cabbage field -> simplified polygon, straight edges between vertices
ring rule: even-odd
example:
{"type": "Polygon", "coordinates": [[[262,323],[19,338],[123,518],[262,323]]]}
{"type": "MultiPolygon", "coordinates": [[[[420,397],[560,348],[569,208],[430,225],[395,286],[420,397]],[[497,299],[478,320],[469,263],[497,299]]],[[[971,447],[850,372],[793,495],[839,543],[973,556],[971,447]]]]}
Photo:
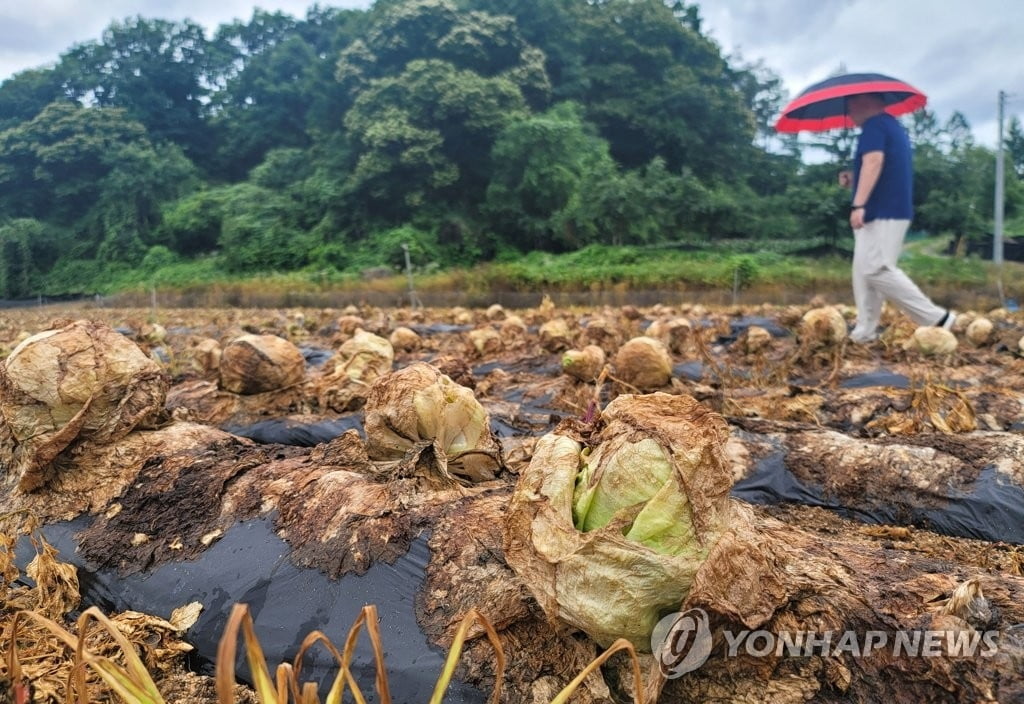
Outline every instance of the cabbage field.
{"type": "Polygon", "coordinates": [[[0,702],[560,702],[1022,701],[1024,692],[1024,315],[1002,309],[960,314],[953,331],[916,327],[889,310],[881,340],[863,347],[846,340],[853,309],[840,305],[708,307],[687,303],[646,307],[559,307],[546,298],[532,309],[413,308],[138,310],[76,306],[10,310],[0,320],[0,462],[0,541],[0,702]],[[865,635],[886,641],[924,636],[929,647],[862,649],[865,635]],[[781,647],[793,632],[833,638],[828,645],[781,647]]]}

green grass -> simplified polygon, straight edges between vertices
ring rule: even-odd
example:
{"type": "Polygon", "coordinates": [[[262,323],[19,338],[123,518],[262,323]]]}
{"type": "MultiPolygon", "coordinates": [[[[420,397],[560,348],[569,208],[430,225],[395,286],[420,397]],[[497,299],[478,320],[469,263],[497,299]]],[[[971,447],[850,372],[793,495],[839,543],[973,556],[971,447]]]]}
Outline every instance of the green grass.
{"type": "MultiPolygon", "coordinates": [[[[753,249],[757,242],[729,241],[705,244],[701,249],[590,246],[574,252],[559,254],[533,252],[514,259],[467,267],[416,273],[416,289],[423,292],[457,291],[480,295],[495,291],[625,291],[637,289],[686,290],[731,290],[736,283],[741,289],[802,291],[827,290],[849,286],[851,260],[838,257],[808,258],[785,253],[819,243],[768,242],[761,252],[753,249]]],[[[149,290],[188,292],[208,302],[255,293],[283,294],[333,291],[402,293],[408,286],[406,277],[397,272],[391,277],[364,279],[359,272],[328,269],[239,275],[226,272],[222,261],[215,256],[189,261],[176,261],[150,269],[110,268],[93,272],[80,271],[70,280],[52,282],[47,294],[82,292],[110,295],[121,293],[148,294],[149,290]]],[[[938,255],[935,237],[909,243],[900,263],[906,272],[921,285],[970,290],[991,286],[995,279],[993,266],[975,258],[957,259],[938,255]]],[[[1002,275],[1009,295],[1024,293],[1024,264],[1008,263],[1002,275]]]]}
{"type": "Polygon", "coordinates": [[[810,286],[825,280],[839,280],[849,265],[838,259],[816,260],[812,263],[798,258],[771,253],[739,254],[711,251],[638,250],[630,248],[589,248],[576,252],[560,255],[533,253],[516,262],[496,263],[480,267],[479,274],[494,286],[516,290],[527,290],[539,287],[574,290],[597,287],[652,288],[731,288],[738,274],[740,286],[786,282],[800,286],[810,286]]]}

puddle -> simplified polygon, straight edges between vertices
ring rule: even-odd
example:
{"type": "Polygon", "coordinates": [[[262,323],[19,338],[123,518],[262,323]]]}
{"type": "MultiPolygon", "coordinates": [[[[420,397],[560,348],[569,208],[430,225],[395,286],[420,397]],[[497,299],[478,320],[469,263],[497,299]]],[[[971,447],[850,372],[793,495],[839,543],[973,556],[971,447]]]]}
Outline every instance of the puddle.
{"type": "Polygon", "coordinates": [[[791,502],[829,508],[837,508],[823,500],[820,493],[813,491],[801,483],[790,471],[785,464],[783,451],[776,451],[759,461],[754,472],[735,484],[730,492],[733,497],[755,504],[767,505],[785,502],[791,502]]]}
{"type": "MultiPolygon", "coordinates": [[[[194,561],[167,564],[147,574],[120,577],[114,570],[89,571],[75,552],[74,534],[88,525],[88,517],[42,528],[43,535],[60,551],[61,558],[77,565],[84,607],[96,605],[106,611],[140,610],[167,618],[173,609],[196,600],[205,606],[199,619],[184,637],[197,649],[189,656],[191,668],[212,676],[217,646],[232,607],[237,601],[249,604],[256,632],[272,671],[279,662],[291,662],[305,634],[319,628],[340,648],[363,605],[377,604],[391,693],[395,702],[418,702],[431,691],[443,667],[444,653],[430,646],[415,620],[414,596],[421,587],[430,555],[426,535],[416,539],[408,552],[392,565],[377,563],[364,575],[331,580],[318,570],[295,567],[288,559],[289,548],[273,531],[268,518],[235,524],[221,539],[194,561]]],[[[313,649],[303,668],[303,679],[318,682],[322,695],[328,690],[337,670],[325,650],[313,649]]],[[[368,699],[374,694],[372,650],[364,632],[355,653],[352,670],[368,699]]],[[[452,681],[445,702],[485,702],[485,695],[471,686],[452,681]]],[[[17,547],[17,562],[23,569],[34,553],[24,538],[17,547]]],[[[249,682],[249,673],[243,662],[244,650],[239,644],[238,677],[249,682]]]]}
{"type": "Polygon", "coordinates": [[[470,369],[474,377],[482,377],[498,369],[501,369],[507,371],[506,367],[503,363],[495,361],[479,365],[470,369]]]}
{"type": "Polygon", "coordinates": [[[482,377],[498,369],[510,374],[521,373],[529,373],[544,376],[557,376],[562,373],[561,366],[561,355],[555,355],[555,361],[552,361],[552,356],[548,355],[539,356],[512,361],[497,361],[484,363],[472,368],[473,376],[482,377]]]}
{"type": "Polygon", "coordinates": [[[865,496],[865,507],[848,506],[825,494],[820,486],[804,483],[795,477],[785,465],[784,453],[775,452],[761,460],[750,475],[735,484],[731,492],[733,497],[755,504],[773,504],[789,502],[830,509],[842,516],[867,523],[916,526],[949,536],[1024,544],[1024,488],[1010,483],[992,466],[984,468],[968,492],[950,489],[946,495],[938,494],[934,498],[944,504],[940,509],[906,503],[884,503],[878,497],[865,496]]]}
{"type": "Polygon", "coordinates": [[[703,379],[705,371],[704,365],[698,361],[687,362],[673,365],[673,376],[690,380],[690,381],[699,382],[703,379]]]}
{"type": "Polygon", "coordinates": [[[840,388],[854,389],[874,387],[892,387],[901,389],[905,389],[909,388],[909,379],[904,375],[892,372],[885,369],[880,369],[875,371],[857,375],[843,380],[839,383],[840,388]]]}
{"type": "Polygon", "coordinates": [[[490,422],[490,429],[498,438],[511,438],[520,436],[524,433],[523,429],[516,426],[502,418],[491,415],[490,422]]]}
{"type": "Polygon", "coordinates": [[[570,413],[547,406],[554,400],[554,394],[548,392],[538,397],[525,399],[526,389],[514,389],[503,395],[503,400],[516,405],[517,407],[515,414],[503,416],[490,411],[491,421],[491,429],[500,437],[509,437],[517,435],[530,435],[537,436],[549,432],[570,413]]]}
{"type": "Polygon", "coordinates": [[[776,321],[770,318],[757,316],[744,316],[730,322],[731,331],[734,338],[737,337],[752,326],[758,326],[765,329],[774,337],[787,337],[791,335],[790,331],[782,326],[776,321]]]}
{"type": "Polygon", "coordinates": [[[417,324],[409,326],[413,331],[422,336],[429,336],[439,334],[445,334],[465,332],[475,329],[473,325],[460,325],[440,323],[435,323],[428,325],[417,324]]]}
{"type": "Polygon", "coordinates": [[[304,358],[308,368],[320,368],[335,355],[334,350],[320,348],[306,345],[301,345],[299,348],[304,358]]]}
{"type": "Polygon", "coordinates": [[[360,413],[344,417],[310,423],[303,423],[289,419],[274,419],[262,421],[248,426],[229,426],[224,428],[227,432],[250,439],[262,444],[277,444],[307,447],[313,447],[319,444],[329,442],[351,429],[357,430],[362,438],[366,438],[360,413]]]}
{"type": "Polygon", "coordinates": [[[972,493],[953,491],[950,506],[941,510],[924,511],[924,526],[945,534],[958,535],[990,541],[1003,541],[1024,545],[1024,487],[1012,484],[993,465],[983,469],[972,487],[972,493]]]}

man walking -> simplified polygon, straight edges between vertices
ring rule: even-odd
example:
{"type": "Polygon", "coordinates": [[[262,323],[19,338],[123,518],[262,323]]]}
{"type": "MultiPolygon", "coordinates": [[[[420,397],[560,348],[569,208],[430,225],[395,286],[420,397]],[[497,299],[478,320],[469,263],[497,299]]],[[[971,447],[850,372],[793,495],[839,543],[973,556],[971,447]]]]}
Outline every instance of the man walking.
{"type": "Polygon", "coordinates": [[[848,115],[862,129],[857,144],[853,172],[845,171],[839,175],[840,185],[854,188],[849,221],[855,237],[852,279],[858,321],[849,339],[862,344],[876,340],[883,301],[888,300],[900,308],[919,325],[931,325],[951,328],[955,318],[954,312],[935,305],[896,264],[913,215],[912,194],[912,154],[908,134],[896,118],[885,112],[883,98],[877,94],[866,93],[849,96],[847,104],[848,115]]]}

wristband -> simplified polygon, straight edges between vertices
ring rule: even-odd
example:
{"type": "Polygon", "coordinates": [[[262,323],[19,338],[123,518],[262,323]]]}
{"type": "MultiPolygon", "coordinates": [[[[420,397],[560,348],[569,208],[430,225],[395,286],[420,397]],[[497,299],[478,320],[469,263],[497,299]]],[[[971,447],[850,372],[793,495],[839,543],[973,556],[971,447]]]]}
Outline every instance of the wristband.
{"type": "Polygon", "coordinates": [[[863,205],[852,205],[850,209],[852,213],[852,211],[861,210],[865,208],[865,206],[863,205]]]}

